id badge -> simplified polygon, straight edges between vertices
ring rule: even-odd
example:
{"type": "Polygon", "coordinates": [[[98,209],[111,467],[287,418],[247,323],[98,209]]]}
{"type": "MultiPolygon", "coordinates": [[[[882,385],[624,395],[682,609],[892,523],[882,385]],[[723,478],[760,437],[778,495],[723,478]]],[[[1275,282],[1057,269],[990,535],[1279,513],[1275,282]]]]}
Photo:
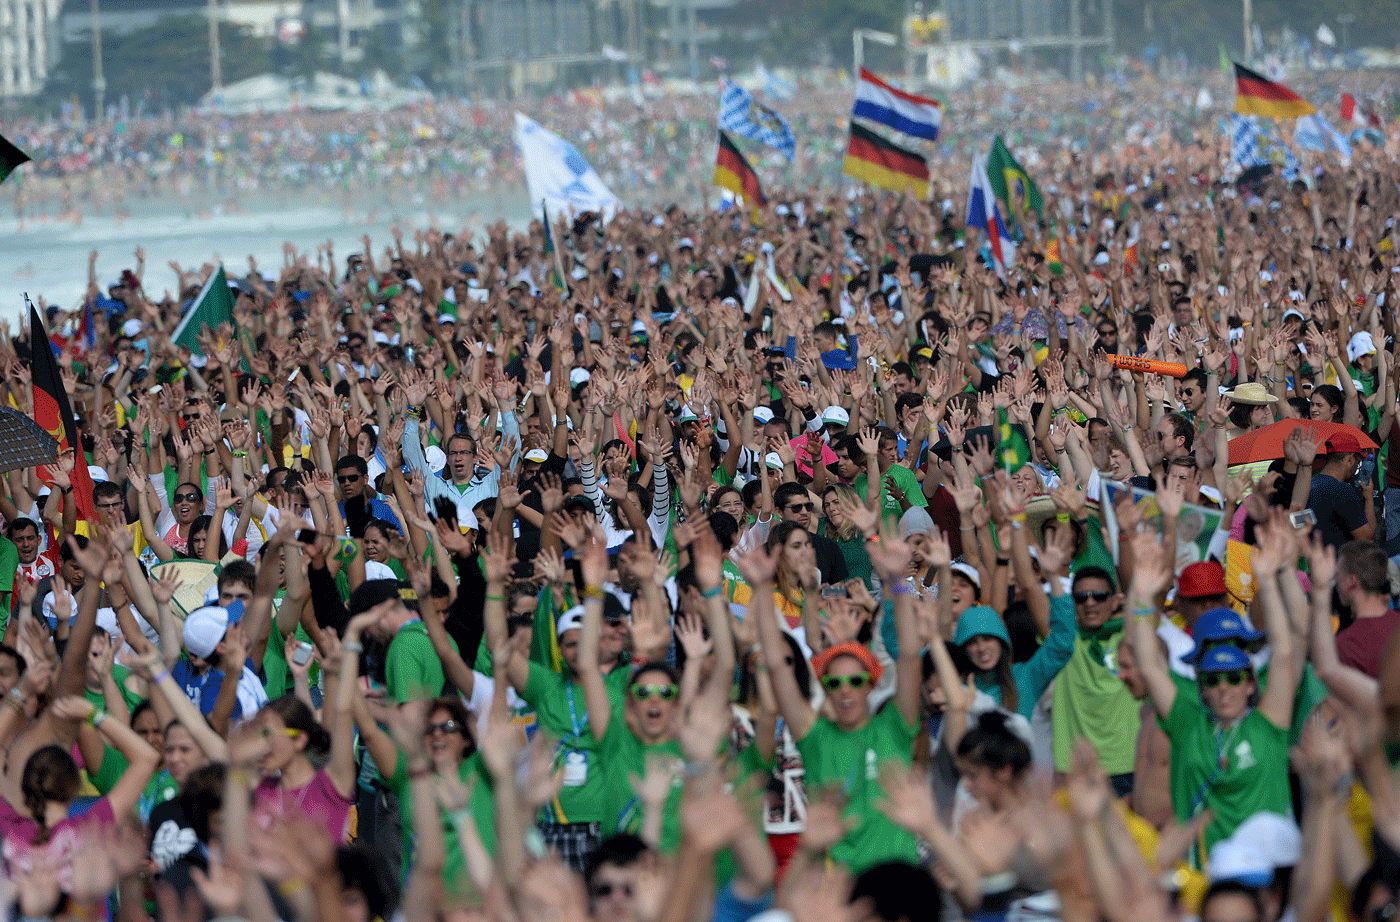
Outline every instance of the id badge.
{"type": "Polygon", "coordinates": [[[581,787],[586,783],[588,772],[588,753],[581,751],[569,751],[564,756],[562,776],[562,785],[568,787],[581,787]]]}

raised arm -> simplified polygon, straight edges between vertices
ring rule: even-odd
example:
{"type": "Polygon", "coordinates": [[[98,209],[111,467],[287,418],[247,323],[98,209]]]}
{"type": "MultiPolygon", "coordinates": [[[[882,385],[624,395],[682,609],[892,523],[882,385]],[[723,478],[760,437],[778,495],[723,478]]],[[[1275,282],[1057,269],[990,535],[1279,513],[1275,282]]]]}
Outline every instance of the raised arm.
{"type": "Polygon", "coordinates": [[[581,563],[585,586],[584,614],[580,633],[577,663],[578,680],[583,689],[588,709],[588,717],[595,739],[602,740],[606,734],[612,714],[612,708],[600,668],[599,651],[602,624],[603,594],[602,588],[608,569],[606,544],[601,528],[595,519],[582,548],[581,563]]]}
{"type": "Polygon", "coordinates": [[[1256,529],[1256,544],[1251,553],[1257,592],[1265,618],[1265,630],[1270,647],[1270,680],[1260,700],[1259,711],[1276,726],[1286,730],[1292,726],[1293,703],[1301,671],[1295,668],[1294,659],[1297,650],[1279,585],[1284,569],[1297,567],[1296,547],[1291,542],[1291,527],[1287,521],[1287,511],[1272,506],[1267,529],[1256,529]]]}
{"type": "Polygon", "coordinates": [[[774,606],[774,576],[781,547],[771,553],[757,545],[735,563],[740,573],[752,588],[752,595],[746,619],[756,619],[758,634],[764,658],[772,683],[779,710],[795,740],[803,739],[814,725],[817,715],[807,698],[803,696],[796,682],[793,665],[787,662],[789,647],[782,637],[774,606]]]}
{"type": "Polygon", "coordinates": [[[1154,533],[1141,533],[1135,537],[1132,544],[1135,562],[1134,573],[1129,593],[1128,608],[1138,668],[1146,685],[1149,699],[1158,715],[1164,719],[1172,712],[1177,692],[1177,687],[1164,654],[1157,640],[1156,628],[1159,611],[1157,599],[1172,579],[1172,570],[1161,542],[1154,533]]]}

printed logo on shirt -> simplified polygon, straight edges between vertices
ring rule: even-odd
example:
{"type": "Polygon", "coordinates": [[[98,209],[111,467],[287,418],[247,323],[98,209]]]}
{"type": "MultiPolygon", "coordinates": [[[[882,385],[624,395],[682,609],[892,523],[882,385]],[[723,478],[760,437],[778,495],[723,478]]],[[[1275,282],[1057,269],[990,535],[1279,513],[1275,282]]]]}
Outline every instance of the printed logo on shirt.
{"type": "Polygon", "coordinates": [[[1256,764],[1256,760],[1252,753],[1252,749],[1248,740],[1243,740],[1235,747],[1234,752],[1237,770],[1244,770],[1252,767],[1256,764]]]}

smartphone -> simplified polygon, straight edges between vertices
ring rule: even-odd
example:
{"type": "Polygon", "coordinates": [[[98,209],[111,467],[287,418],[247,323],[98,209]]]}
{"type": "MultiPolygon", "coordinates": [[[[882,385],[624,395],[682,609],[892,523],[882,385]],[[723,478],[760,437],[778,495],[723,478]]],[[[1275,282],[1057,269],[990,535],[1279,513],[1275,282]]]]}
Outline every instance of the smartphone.
{"type": "Polygon", "coordinates": [[[297,541],[304,544],[313,544],[319,539],[319,533],[313,529],[299,529],[295,536],[297,541]]]}
{"type": "Polygon", "coordinates": [[[313,645],[305,642],[299,642],[293,652],[292,659],[292,664],[300,666],[304,665],[311,660],[313,649],[313,645]]]}
{"type": "Polygon", "coordinates": [[[1301,531],[1316,525],[1317,520],[1315,512],[1311,509],[1305,509],[1291,512],[1289,517],[1291,526],[1296,530],[1301,531]]]}
{"type": "Polygon", "coordinates": [[[288,383],[294,381],[298,376],[300,372],[300,367],[298,367],[293,369],[293,370],[288,377],[288,383]]]}
{"type": "Polygon", "coordinates": [[[828,585],[823,587],[822,592],[823,599],[847,598],[847,591],[845,585],[828,585]]]}
{"type": "Polygon", "coordinates": [[[161,393],[163,389],[162,385],[158,384],[149,389],[148,393],[152,395],[157,395],[161,393]]]}

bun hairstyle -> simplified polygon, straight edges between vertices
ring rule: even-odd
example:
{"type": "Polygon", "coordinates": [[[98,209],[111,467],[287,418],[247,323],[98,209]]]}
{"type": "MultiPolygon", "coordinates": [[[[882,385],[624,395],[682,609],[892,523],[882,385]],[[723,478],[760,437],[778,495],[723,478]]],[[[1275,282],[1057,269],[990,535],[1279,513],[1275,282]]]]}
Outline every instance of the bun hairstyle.
{"type": "Polygon", "coordinates": [[[958,746],[957,756],[977,765],[985,767],[995,772],[1009,767],[1013,778],[1019,778],[1031,764],[1031,752],[1024,740],[1007,726],[1007,714],[999,710],[991,710],[980,715],[976,725],[964,735],[958,746]]]}
{"type": "Polygon", "coordinates": [[[39,845],[48,842],[51,834],[46,822],[46,807],[49,802],[70,803],[78,793],[80,783],[79,770],[73,758],[60,746],[50,745],[36,750],[25,763],[21,784],[24,805],[40,829],[32,844],[39,845]]]}
{"type": "Polygon", "coordinates": [[[330,735],[316,719],[310,707],[292,693],[268,702],[264,709],[278,716],[287,728],[298,731],[307,739],[306,753],[324,756],[329,752],[331,742],[330,735]]]}

